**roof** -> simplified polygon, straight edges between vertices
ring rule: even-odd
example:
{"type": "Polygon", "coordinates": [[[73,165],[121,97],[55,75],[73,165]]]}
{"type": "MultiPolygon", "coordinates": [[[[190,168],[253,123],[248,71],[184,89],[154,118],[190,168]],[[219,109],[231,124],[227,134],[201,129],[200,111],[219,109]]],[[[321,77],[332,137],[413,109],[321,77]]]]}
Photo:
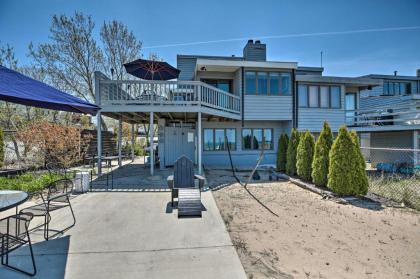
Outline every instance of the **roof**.
{"type": "Polygon", "coordinates": [[[416,76],[406,76],[396,75],[398,76],[392,75],[374,74],[370,74],[368,75],[360,76],[364,78],[365,77],[375,79],[384,79],[401,80],[420,80],[420,77],[416,76]]]}
{"type": "Polygon", "coordinates": [[[360,87],[377,86],[382,84],[382,81],[379,81],[371,78],[363,77],[339,77],[331,76],[309,75],[296,75],[296,81],[307,82],[322,83],[337,84],[341,84],[360,87]]]}

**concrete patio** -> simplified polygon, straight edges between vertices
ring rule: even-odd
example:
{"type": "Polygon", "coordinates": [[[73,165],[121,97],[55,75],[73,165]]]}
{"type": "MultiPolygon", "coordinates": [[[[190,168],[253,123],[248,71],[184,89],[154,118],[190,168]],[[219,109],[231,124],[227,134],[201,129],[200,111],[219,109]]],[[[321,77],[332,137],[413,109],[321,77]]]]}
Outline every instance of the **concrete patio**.
{"type": "MultiPolygon", "coordinates": [[[[72,228],[63,235],[49,241],[43,241],[41,232],[31,233],[38,272],[36,278],[231,278],[247,278],[228,234],[212,195],[209,191],[203,193],[202,200],[205,210],[202,218],[178,219],[175,211],[170,207],[170,194],[166,192],[94,192],[77,196],[72,200],[77,220],[76,226],[72,228]]],[[[12,254],[10,261],[22,267],[29,267],[28,249],[22,248],[12,254]]],[[[52,226],[64,226],[70,220],[65,209],[53,216],[52,226]]],[[[0,266],[0,278],[27,278],[27,277],[0,266]]]]}

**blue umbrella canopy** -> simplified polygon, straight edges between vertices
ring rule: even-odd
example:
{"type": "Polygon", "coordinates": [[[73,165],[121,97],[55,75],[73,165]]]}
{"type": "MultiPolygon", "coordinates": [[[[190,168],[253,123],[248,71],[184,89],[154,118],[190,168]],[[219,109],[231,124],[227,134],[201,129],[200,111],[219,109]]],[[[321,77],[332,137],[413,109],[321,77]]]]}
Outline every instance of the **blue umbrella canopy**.
{"type": "Polygon", "coordinates": [[[137,60],[124,64],[124,66],[127,72],[132,75],[145,80],[168,80],[178,78],[180,71],[166,62],[161,61],[138,59],[137,60]]]}
{"type": "Polygon", "coordinates": [[[44,83],[26,76],[20,73],[0,65],[0,100],[30,106],[38,107],[48,109],[96,115],[99,107],[86,101],[85,101],[56,89],[44,83]]]}

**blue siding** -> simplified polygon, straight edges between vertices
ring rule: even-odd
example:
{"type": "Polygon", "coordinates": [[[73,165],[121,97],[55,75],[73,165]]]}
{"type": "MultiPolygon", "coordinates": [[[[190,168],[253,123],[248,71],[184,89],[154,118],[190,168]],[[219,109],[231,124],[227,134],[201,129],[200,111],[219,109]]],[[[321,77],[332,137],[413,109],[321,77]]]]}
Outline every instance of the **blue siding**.
{"type": "MultiPolygon", "coordinates": [[[[254,166],[259,154],[259,150],[242,150],[242,126],[240,121],[234,122],[202,122],[202,128],[236,128],[236,150],[231,151],[234,166],[243,167],[250,167],[254,166]]],[[[271,164],[275,165],[276,163],[277,144],[279,138],[282,133],[286,133],[290,134],[291,126],[291,121],[245,121],[243,128],[269,128],[273,129],[273,150],[266,150],[264,157],[263,164],[271,164]]],[[[204,166],[215,167],[221,167],[225,168],[230,167],[228,152],[226,151],[204,151],[202,152],[204,166]]]]}

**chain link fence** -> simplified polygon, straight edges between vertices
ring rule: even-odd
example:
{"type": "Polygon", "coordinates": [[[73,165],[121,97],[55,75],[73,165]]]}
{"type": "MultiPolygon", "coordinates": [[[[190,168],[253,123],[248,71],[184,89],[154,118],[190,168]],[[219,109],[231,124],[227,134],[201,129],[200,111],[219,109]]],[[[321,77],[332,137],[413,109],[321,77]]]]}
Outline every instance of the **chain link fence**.
{"type": "Polygon", "coordinates": [[[366,169],[369,180],[369,193],[386,199],[393,202],[409,207],[420,210],[420,149],[398,148],[387,148],[361,147],[361,150],[366,160],[366,169]]]}

